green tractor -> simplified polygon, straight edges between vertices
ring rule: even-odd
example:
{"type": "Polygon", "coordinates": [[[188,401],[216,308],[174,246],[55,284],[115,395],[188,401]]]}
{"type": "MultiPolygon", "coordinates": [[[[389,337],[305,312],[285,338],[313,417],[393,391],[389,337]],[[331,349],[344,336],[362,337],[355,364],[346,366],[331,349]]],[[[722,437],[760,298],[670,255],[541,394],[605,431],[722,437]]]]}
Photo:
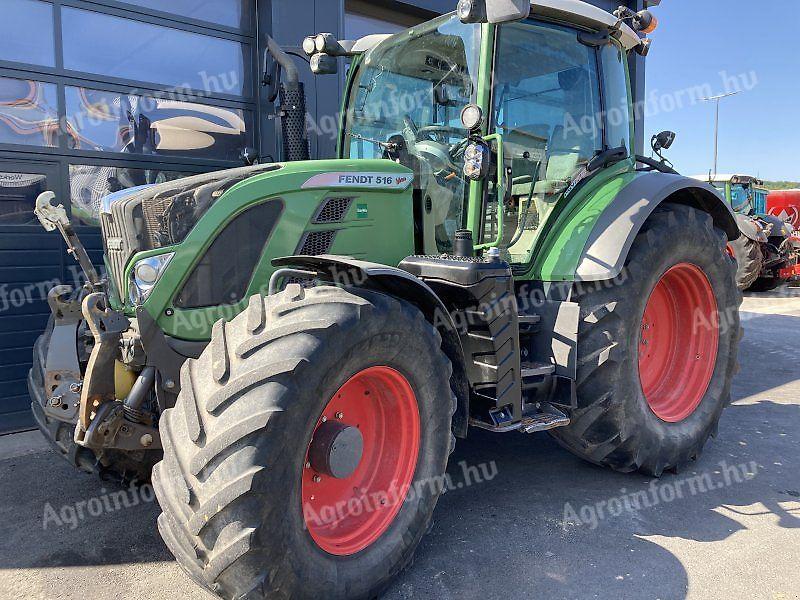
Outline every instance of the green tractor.
{"type": "MultiPolygon", "coordinates": [[[[620,9],[614,15],[577,0],[461,0],[457,11],[396,35],[345,42],[323,34],[304,43],[315,73],[332,73],[340,55],[351,59],[336,160],[308,160],[303,92],[293,62],[272,42],[270,80],[281,97],[286,162],[246,167],[138,188],[105,200],[101,216],[108,279],[99,277],[51,193],[41,196],[36,211],[46,229],[59,229],[88,276],[84,289],[52,289],[53,320],[36,348],[30,379],[33,408],[43,433],[78,468],[126,480],[151,476],[161,507],[158,530],[182,567],[196,582],[223,598],[373,598],[407,565],[431,521],[453,445],[473,427],[501,434],[549,431],[566,449],[591,462],[619,471],[660,475],[696,461],[729,402],[740,334],[735,267],[725,247],[739,235],[735,217],[713,187],[678,175],[665,162],[634,155],[628,57],[647,52],[653,15],[620,9]]],[[[657,138],[659,150],[675,137],[667,133],[657,138]]]]}
{"type": "Polygon", "coordinates": [[[729,245],[729,252],[737,261],[737,284],[742,291],[764,292],[772,290],[796,278],[800,243],[791,224],[767,212],[768,188],[756,177],[744,175],[710,175],[694,178],[707,181],[721,193],[735,212],[741,235],[729,245]]]}

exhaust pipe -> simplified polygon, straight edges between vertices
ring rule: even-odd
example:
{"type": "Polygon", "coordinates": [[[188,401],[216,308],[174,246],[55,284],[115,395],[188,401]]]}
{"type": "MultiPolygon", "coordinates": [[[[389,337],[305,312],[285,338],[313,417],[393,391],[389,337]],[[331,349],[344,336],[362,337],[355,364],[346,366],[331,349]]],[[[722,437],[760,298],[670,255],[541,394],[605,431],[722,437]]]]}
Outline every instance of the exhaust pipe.
{"type": "Polygon", "coordinates": [[[290,56],[269,36],[266,36],[267,50],[282,70],[284,74],[284,79],[280,84],[280,91],[279,95],[284,158],[288,161],[304,161],[310,159],[308,133],[306,121],[306,99],[304,85],[299,78],[299,71],[290,56]]]}

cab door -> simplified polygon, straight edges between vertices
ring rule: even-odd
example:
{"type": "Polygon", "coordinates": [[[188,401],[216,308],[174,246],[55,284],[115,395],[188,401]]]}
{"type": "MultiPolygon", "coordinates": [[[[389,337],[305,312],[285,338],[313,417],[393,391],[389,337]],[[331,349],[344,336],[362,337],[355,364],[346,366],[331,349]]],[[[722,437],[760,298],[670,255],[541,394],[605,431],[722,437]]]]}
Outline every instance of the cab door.
{"type": "Polygon", "coordinates": [[[493,73],[490,132],[502,139],[505,174],[505,198],[498,198],[499,184],[488,185],[481,235],[483,244],[496,242],[504,259],[514,265],[525,265],[531,262],[536,241],[560,200],[592,159],[608,147],[604,134],[600,60],[597,46],[581,42],[580,31],[564,26],[531,20],[497,27],[493,73]]]}

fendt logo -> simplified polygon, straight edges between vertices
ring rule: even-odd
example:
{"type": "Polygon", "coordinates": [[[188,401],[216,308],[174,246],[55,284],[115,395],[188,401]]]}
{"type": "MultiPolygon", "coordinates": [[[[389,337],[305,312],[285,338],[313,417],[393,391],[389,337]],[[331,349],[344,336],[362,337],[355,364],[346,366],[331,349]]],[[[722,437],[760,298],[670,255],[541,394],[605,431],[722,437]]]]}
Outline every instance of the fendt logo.
{"type": "Polygon", "coordinates": [[[383,190],[406,190],[412,182],[411,176],[376,172],[333,172],[331,173],[321,173],[310,178],[302,185],[302,189],[317,188],[349,188],[383,190]]]}

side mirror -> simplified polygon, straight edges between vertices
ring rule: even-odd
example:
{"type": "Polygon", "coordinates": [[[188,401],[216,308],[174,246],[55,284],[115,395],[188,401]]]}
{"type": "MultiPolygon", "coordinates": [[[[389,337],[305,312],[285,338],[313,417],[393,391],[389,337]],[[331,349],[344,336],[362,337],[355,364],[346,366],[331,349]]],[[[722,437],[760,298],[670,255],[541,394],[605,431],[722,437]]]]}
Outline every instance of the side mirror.
{"type": "Polygon", "coordinates": [[[317,53],[310,58],[310,65],[312,72],[316,75],[323,75],[336,74],[338,71],[338,60],[334,57],[327,54],[317,53]]]}
{"type": "Polygon", "coordinates": [[[529,17],[531,10],[531,0],[460,0],[457,9],[457,14],[463,23],[488,23],[497,24],[522,20],[529,17]]]}
{"type": "Polygon", "coordinates": [[[654,136],[651,140],[651,146],[654,152],[658,153],[664,150],[668,150],[674,142],[677,134],[670,131],[664,131],[654,136]]]}

